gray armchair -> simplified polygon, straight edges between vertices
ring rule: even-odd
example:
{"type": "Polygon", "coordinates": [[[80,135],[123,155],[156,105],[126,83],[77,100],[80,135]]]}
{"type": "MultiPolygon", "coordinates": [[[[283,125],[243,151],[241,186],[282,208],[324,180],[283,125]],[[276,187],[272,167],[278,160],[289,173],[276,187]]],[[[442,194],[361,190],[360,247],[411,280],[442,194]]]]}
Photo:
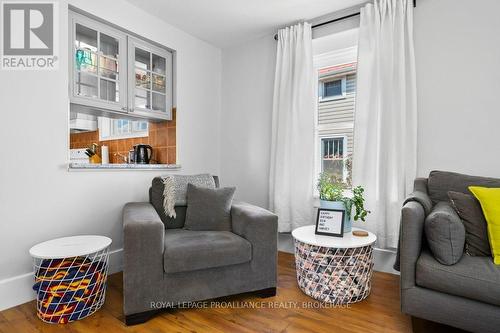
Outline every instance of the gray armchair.
{"type": "Polygon", "coordinates": [[[500,187],[500,179],[469,176],[448,172],[432,171],[428,178],[420,178],[415,180],[413,200],[408,200],[402,210],[400,258],[401,278],[401,307],[403,312],[413,316],[475,332],[498,332],[500,327],[500,265],[495,267],[491,257],[482,257],[463,254],[459,261],[452,265],[444,265],[437,261],[427,245],[424,224],[429,211],[446,203],[449,191],[467,193],[470,185],[493,187],[500,187]]]}
{"type": "Polygon", "coordinates": [[[130,203],[126,204],[123,211],[124,249],[124,265],[123,274],[125,323],[129,325],[145,322],[159,310],[176,307],[179,303],[199,301],[225,296],[249,292],[255,292],[264,297],[274,296],[276,292],[277,278],[277,216],[264,209],[244,203],[234,203],[231,209],[232,232],[224,231],[194,231],[182,229],[185,216],[186,207],[176,207],[177,219],[167,218],[163,212],[162,201],[159,179],[155,179],[150,190],[150,202],[130,203]]]}

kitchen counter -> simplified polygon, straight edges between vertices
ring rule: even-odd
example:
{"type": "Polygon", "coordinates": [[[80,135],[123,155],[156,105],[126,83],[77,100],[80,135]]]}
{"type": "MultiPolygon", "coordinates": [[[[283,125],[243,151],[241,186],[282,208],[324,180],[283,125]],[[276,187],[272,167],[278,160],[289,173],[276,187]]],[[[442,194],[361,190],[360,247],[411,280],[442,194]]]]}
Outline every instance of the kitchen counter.
{"type": "Polygon", "coordinates": [[[69,163],[69,170],[176,170],[181,168],[181,166],[177,164],[95,164],[73,163],[69,163]]]}

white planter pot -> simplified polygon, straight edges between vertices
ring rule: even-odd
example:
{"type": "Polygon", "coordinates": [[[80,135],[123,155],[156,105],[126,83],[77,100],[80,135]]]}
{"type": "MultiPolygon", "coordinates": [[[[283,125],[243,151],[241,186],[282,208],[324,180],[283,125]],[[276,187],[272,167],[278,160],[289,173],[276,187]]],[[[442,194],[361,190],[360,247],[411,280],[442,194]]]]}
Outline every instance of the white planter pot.
{"type": "Polygon", "coordinates": [[[339,201],[320,200],[320,208],[344,210],[346,212],[344,215],[344,233],[346,233],[351,232],[352,228],[352,218],[351,220],[352,214],[347,214],[346,208],[343,202],[339,201]],[[347,215],[351,215],[350,217],[347,215]]]}

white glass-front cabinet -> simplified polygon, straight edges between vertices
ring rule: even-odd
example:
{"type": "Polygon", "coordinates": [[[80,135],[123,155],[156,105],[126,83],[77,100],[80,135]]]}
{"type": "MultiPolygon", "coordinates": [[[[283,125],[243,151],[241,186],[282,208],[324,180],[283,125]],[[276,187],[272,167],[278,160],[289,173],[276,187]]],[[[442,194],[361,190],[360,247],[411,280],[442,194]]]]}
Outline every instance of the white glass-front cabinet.
{"type": "Polygon", "coordinates": [[[129,73],[134,74],[129,76],[129,107],[131,112],[148,117],[152,116],[162,118],[171,119],[172,99],[172,53],[130,36],[128,38],[128,57],[129,73]]]}
{"type": "Polygon", "coordinates": [[[72,39],[70,54],[72,58],[70,71],[71,87],[71,102],[82,105],[123,112],[127,112],[127,96],[126,35],[105,25],[74,13],[71,17],[71,27],[70,31],[72,39]]]}
{"type": "Polygon", "coordinates": [[[70,16],[70,57],[70,102],[82,108],[97,109],[102,112],[109,112],[150,119],[171,119],[173,89],[172,68],[172,53],[113,28],[105,24],[72,12],[70,16]]]}

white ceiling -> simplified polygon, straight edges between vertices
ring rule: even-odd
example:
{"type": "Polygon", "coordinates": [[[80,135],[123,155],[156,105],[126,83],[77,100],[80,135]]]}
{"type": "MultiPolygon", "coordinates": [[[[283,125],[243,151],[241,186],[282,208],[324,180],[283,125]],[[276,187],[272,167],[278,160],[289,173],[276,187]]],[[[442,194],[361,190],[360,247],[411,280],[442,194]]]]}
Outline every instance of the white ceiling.
{"type": "Polygon", "coordinates": [[[226,48],[234,45],[241,44],[253,39],[275,32],[279,28],[303,20],[311,19],[356,5],[364,2],[367,0],[147,0],[127,0],[134,5],[180,29],[212,44],[221,48],[226,48]]]}

